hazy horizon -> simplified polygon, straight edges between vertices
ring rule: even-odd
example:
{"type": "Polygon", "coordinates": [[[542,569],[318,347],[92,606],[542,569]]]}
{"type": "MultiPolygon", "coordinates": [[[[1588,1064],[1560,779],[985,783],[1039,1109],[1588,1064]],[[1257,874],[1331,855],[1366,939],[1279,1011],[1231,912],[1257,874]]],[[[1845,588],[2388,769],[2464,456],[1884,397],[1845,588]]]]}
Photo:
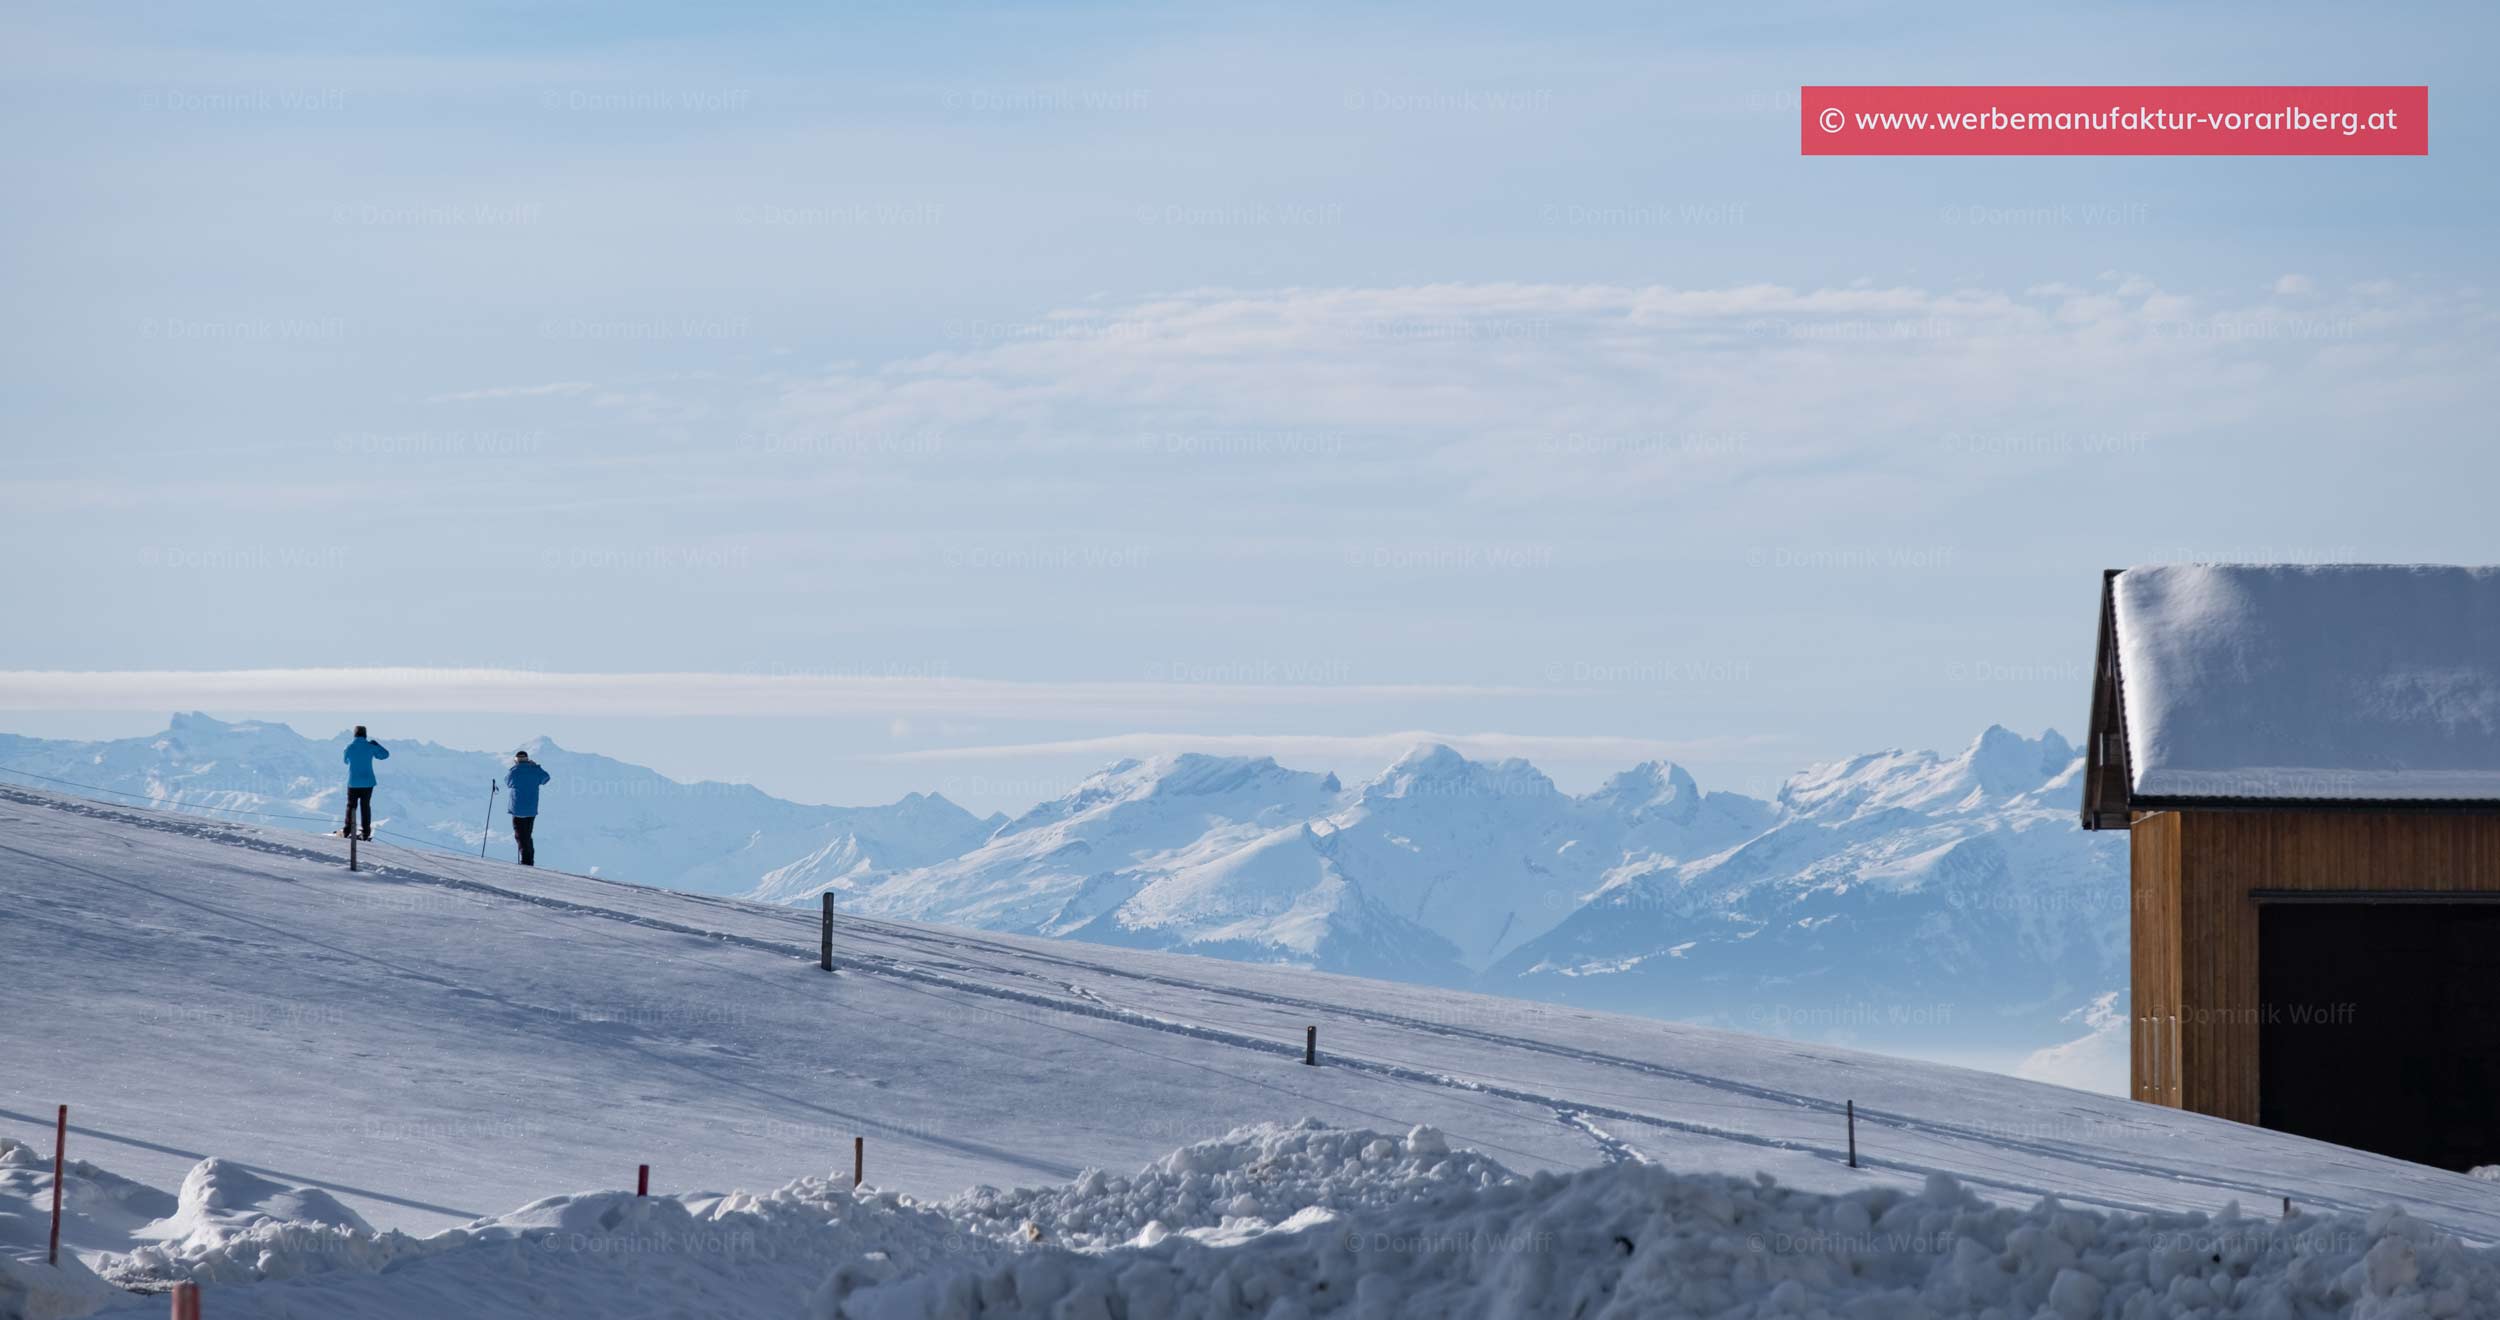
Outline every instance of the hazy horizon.
{"type": "MultiPolygon", "coordinates": [[[[1481,748],[1479,738],[1412,731],[1355,737],[1278,740],[1299,745],[1273,748],[1232,746],[1175,734],[1170,748],[1066,753],[1047,758],[1065,771],[1010,779],[931,761],[887,762],[891,788],[851,798],[817,796],[768,780],[690,772],[593,739],[632,725],[631,721],[582,721],[579,736],[552,732],[562,719],[416,713],[354,717],[318,712],[241,713],[205,709],[152,716],[138,712],[0,712],[0,734],[72,742],[111,741],[163,733],[179,715],[201,713],[226,723],[276,723],[313,742],[335,737],[361,721],[378,740],[406,739],[479,754],[501,754],[544,736],[569,750],[639,765],[681,782],[743,783],[778,798],[813,805],[854,807],[889,803],[911,793],[936,793],[981,816],[1000,811],[1010,816],[1063,795],[1089,776],[1124,759],[1183,752],[1222,756],[1268,756],[1290,769],[1335,773],[1350,784],[1369,781],[1416,747],[1439,742],[1478,762],[1517,756],[1544,772],[1565,794],[1585,795],[1615,774],[1649,761],[1671,761],[1692,774],[1702,790],[1770,799],[1790,776],[1835,757],[1800,761],[1778,772],[1743,779],[1720,776],[1704,763],[1674,755],[1552,761],[1519,749],[1481,748]],[[1327,744],[1377,743],[1378,751],[1329,753],[1327,744]]],[[[1959,739],[1935,744],[1890,744],[1854,749],[1843,756],[1897,750],[1955,756],[1990,726],[1983,725],[1959,739]]],[[[2072,741],[2073,733],[2055,724],[2026,729],[1994,720],[2030,740],[2052,731],[2072,741]]],[[[702,744],[677,728],[659,742],[671,747],[702,744]]]]}

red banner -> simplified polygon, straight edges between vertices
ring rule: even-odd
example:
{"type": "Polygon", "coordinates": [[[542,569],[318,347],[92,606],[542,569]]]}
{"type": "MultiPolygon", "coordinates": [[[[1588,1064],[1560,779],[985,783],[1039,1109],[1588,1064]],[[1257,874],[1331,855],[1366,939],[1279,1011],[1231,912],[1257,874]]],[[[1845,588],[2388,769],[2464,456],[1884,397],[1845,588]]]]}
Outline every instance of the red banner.
{"type": "Polygon", "coordinates": [[[1877,155],[2428,155],[2427,86],[1989,87],[1809,86],[1801,88],[1801,154],[1814,156],[1877,155]]]}

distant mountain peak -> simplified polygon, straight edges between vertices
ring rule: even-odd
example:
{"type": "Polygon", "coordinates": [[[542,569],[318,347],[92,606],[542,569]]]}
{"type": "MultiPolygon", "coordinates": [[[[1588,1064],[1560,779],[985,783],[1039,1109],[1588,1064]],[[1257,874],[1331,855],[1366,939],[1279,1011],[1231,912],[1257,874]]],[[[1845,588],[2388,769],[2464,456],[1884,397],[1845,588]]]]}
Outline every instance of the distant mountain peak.
{"type": "Polygon", "coordinates": [[[1994,723],[1980,733],[1959,759],[1975,784],[1994,798],[2035,790],[2051,778],[2063,772],[2075,755],[2071,745],[2051,728],[2037,738],[2029,738],[1994,723]]]}
{"type": "Polygon", "coordinates": [[[1613,775],[1592,795],[1592,799],[1633,807],[1698,799],[1701,790],[1692,775],[1676,762],[1654,759],[1613,775]]]}
{"type": "Polygon", "coordinates": [[[1515,758],[1492,761],[1474,761],[1444,743],[1430,742],[1418,744],[1363,787],[1362,795],[1366,800],[1459,795],[1503,797],[1532,797],[1559,794],[1552,781],[1528,761],[1515,758]]]}
{"type": "Polygon", "coordinates": [[[1420,774],[1443,774],[1463,772],[1472,763],[1463,755],[1445,743],[1434,741],[1420,742],[1410,748],[1390,767],[1391,771],[1404,771],[1420,774]]]}

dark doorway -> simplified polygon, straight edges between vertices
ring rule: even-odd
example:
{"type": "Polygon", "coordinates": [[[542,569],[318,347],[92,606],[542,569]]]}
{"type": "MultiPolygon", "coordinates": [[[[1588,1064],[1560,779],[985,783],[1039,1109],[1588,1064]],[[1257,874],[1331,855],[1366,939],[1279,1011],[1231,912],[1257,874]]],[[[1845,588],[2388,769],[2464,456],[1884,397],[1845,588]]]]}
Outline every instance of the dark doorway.
{"type": "Polygon", "coordinates": [[[2465,903],[2265,903],[2260,912],[2260,1122],[2263,1126],[2457,1171],[2500,1160],[2500,905],[2465,903]]]}

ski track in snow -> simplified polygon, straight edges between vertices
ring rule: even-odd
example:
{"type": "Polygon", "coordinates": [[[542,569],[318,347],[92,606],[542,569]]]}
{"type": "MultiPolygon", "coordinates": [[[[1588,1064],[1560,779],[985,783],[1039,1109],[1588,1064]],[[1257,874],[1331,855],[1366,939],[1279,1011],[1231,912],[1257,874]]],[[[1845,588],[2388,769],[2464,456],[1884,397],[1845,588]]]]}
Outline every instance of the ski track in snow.
{"type": "MultiPolygon", "coordinates": [[[[1217,986],[997,943],[968,933],[921,931],[869,918],[838,917],[837,934],[850,932],[852,947],[837,943],[836,974],[867,974],[1205,1041],[1272,1056],[1300,1057],[1300,1045],[1118,1006],[1063,980],[982,960],[976,950],[1066,969],[1461,1039],[1681,1082],[1736,1096],[1839,1117],[1842,1105],[1819,1097],[1474,1027],[1230,986],[1217,986]],[[1083,1000],[987,984],[932,969],[950,963],[965,972],[984,971],[1083,995],[1083,1000]],[[857,948],[860,932],[921,950],[919,963],[857,948]]],[[[1630,1146],[1595,1126],[1598,1118],[1846,1163],[1845,1148],[1549,1095],[1528,1088],[1460,1078],[1429,1068],[1323,1051],[1323,1063],[1404,1084],[1459,1090],[1551,1110],[1558,1122],[1587,1134],[1610,1163],[1640,1157],[1630,1146]]],[[[571,880],[805,925],[805,943],[789,943],[672,922],[656,917],[438,874],[390,857],[422,855],[395,845],[367,846],[368,872],[578,915],[674,933],[809,962],[816,960],[816,916],[803,910],[659,890],[601,877],[548,872],[571,880]]],[[[2017,1137],[1860,1107],[1858,1120],[1984,1149],[2021,1151],[2106,1172],[2153,1177],[2271,1204],[2277,1188],[2251,1180],[2187,1173],[2154,1162],[2116,1157],[2103,1149],[2017,1137]]],[[[255,836],[206,819],[157,819],[104,805],[70,804],[0,786],[1,799],[323,864],[339,862],[334,853],[255,836]]],[[[2154,1210],[2145,1204],[1944,1166],[1860,1154],[1859,1167],[1919,1175],[1946,1174],[1972,1186],[2130,1211],[2154,1210]]],[[[117,884],[134,883],[70,862],[0,843],[0,851],[117,884]]],[[[2368,1215],[2376,1205],[2310,1195],[2305,1205],[2368,1215]]],[[[1222,1074],[1260,1087],[1302,1095],[1275,1083],[1222,1074]]],[[[1061,1028],[1117,1050],[1135,1047],[1061,1028]]],[[[2478,1212],[2484,1207],[2450,1204],[2449,1208],[2478,1212]]]]}
{"type": "Polygon", "coordinates": [[[1559,1116],[1564,1125],[1583,1132],[1596,1144],[1609,1165],[1629,1163],[1650,1164],[1655,1162],[1629,1143],[1615,1137],[1590,1119],[1585,1112],[1574,1110],[1559,1111],[1559,1116]]]}

